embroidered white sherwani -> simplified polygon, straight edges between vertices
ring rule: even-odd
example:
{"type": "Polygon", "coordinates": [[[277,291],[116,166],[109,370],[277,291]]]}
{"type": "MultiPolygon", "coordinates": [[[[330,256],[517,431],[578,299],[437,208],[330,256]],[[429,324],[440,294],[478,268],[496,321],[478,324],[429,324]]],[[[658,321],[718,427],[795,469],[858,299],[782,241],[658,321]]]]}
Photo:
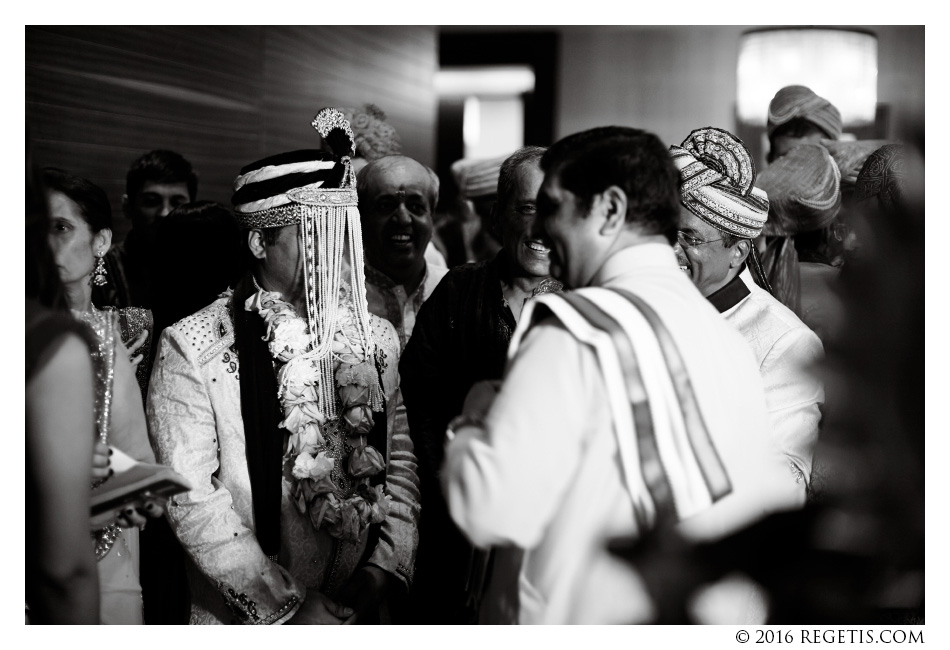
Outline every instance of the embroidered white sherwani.
{"type": "Polygon", "coordinates": [[[776,442],[802,476],[802,489],[810,479],[814,449],[817,443],[821,416],[820,407],[824,400],[823,385],[812,371],[812,367],[823,355],[822,344],[817,335],[809,328],[786,306],[755,284],[749,271],[745,268],[739,277],[750,293],[722,314],[736,328],[751,347],[762,377],[773,436],[776,442]]]}
{"type": "MultiPolygon", "coordinates": [[[[159,461],[174,468],[195,486],[190,492],[170,498],[166,515],[189,557],[188,569],[192,600],[191,623],[282,623],[289,619],[304,601],[308,587],[331,595],[351,575],[363,555],[367,541],[366,532],[357,544],[341,544],[324,531],[315,531],[308,517],[299,513],[293,503],[287,472],[283,481],[280,522],[281,546],[276,563],[264,555],[255,536],[252,498],[241,409],[240,366],[234,348],[234,331],[225,296],[206,308],[166,329],[161,336],[147,402],[149,433],[159,461]]],[[[416,464],[398,384],[399,341],[390,323],[371,315],[372,336],[381,353],[383,389],[386,397],[388,444],[385,490],[392,498],[391,509],[368,561],[408,584],[411,579],[418,539],[417,526],[420,509],[416,464]]]]}
{"type": "MultiPolygon", "coordinates": [[[[548,318],[529,328],[531,319],[524,315],[509,351],[509,366],[500,391],[486,417],[484,428],[463,427],[448,448],[442,476],[453,520],[477,545],[512,545],[525,549],[524,559],[510,589],[505,590],[498,560],[483,602],[480,621],[549,624],[650,622],[653,609],[648,593],[635,571],[608,553],[607,540],[614,537],[636,537],[644,532],[633,509],[629,479],[618,446],[619,431],[599,359],[592,346],[581,342],[558,318],[548,318]]],[[[771,440],[761,380],[749,346],[681,272],[670,246],[650,243],[621,250],[607,259],[595,277],[592,288],[571,292],[591,297],[603,287],[625,290],[640,298],[660,317],[681,355],[709,436],[731,484],[731,493],[678,524],[688,539],[717,539],[769,513],[801,505],[798,487],[784,457],[771,440]]],[[[681,408],[676,401],[654,400],[651,394],[649,402],[657,438],[674,435],[664,428],[662,415],[681,408]]],[[[645,357],[639,358],[644,374],[649,370],[645,357]]],[[[665,467],[668,475],[683,468],[665,467]]]]}

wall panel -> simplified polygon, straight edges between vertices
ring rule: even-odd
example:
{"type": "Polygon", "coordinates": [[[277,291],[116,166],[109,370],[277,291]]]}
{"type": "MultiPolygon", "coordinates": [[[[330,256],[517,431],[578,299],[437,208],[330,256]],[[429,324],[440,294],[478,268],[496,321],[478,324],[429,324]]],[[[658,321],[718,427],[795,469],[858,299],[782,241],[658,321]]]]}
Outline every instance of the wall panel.
{"type": "Polygon", "coordinates": [[[340,27],[329,30],[307,27],[268,28],[264,102],[266,147],[275,151],[313,146],[315,135],[308,125],[318,109],[327,105],[354,106],[369,102],[376,104],[383,109],[400,136],[404,153],[430,165],[434,163],[436,102],[432,79],[437,68],[435,28],[425,27],[340,27]]]}
{"type": "Polygon", "coordinates": [[[435,27],[164,27],[130,26],[102,27],[26,27],[26,111],[39,164],[61,167],[89,178],[106,189],[113,204],[116,240],[121,240],[129,224],[119,214],[126,170],[135,157],[152,148],[168,148],[184,154],[199,173],[199,197],[229,204],[231,184],[240,167],[256,159],[291,148],[317,147],[320,141],[308,123],[321,107],[375,103],[384,109],[402,139],[406,153],[430,165],[434,164],[436,104],[432,78],[437,66],[437,43],[435,27]]]}
{"type": "MultiPolygon", "coordinates": [[[[732,130],[736,127],[735,112],[739,39],[743,32],[756,26],[657,26],[561,27],[561,47],[556,130],[559,137],[599,125],[617,124],[642,128],[654,132],[666,143],[680,143],[692,129],[710,125],[732,130]]],[[[860,26],[878,35],[878,103],[888,105],[897,118],[889,126],[888,137],[899,137],[905,115],[922,115],[924,94],[924,28],[920,26],[860,26]]]]}

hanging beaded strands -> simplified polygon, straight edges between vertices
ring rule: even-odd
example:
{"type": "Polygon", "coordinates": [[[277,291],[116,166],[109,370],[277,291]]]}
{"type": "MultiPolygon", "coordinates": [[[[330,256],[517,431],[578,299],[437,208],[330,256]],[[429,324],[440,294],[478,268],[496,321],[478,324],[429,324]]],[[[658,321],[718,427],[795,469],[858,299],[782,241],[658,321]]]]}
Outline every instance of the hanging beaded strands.
{"type": "MultiPolygon", "coordinates": [[[[355,152],[355,139],[349,124],[340,111],[326,107],[313,119],[312,125],[340,158],[344,168],[341,188],[303,187],[287,192],[293,201],[306,208],[306,215],[300,223],[301,249],[306,254],[305,286],[312,350],[298,358],[303,362],[312,360],[320,364],[322,377],[321,388],[325,416],[331,419],[338,417],[334,375],[333,342],[340,325],[341,306],[348,299],[353,299],[359,336],[358,346],[368,351],[370,340],[369,312],[365,292],[365,277],[360,218],[357,206],[356,182],[350,158],[355,152]],[[341,281],[343,262],[347,248],[350,252],[349,297],[341,281]]],[[[373,385],[371,404],[374,410],[382,409],[382,395],[378,385],[373,385]]]]}
{"type": "MultiPolygon", "coordinates": [[[[365,295],[365,278],[360,219],[357,207],[357,195],[350,157],[354,152],[354,135],[342,113],[334,108],[324,108],[311,123],[334,152],[320,160],[313,150],[297,151],[263,160],[243,172],[235,181],[235,212],[244,227],[269,228],[299,224],[301,250],[305,258],[304,278],[308,327],[311,349],[290,359],[285,377],[292,376],[294,367],[316,364],[320,367],[319,395],[320,408],[325,417],[332,419],[339,415],[334,378],[334,340],[339,341],[342,307],[351,300],[356,317],[355,340],[349,341],[350,347],[361,351],[364,358],[372,358],[369,311],[365,295]],[[350,255],[349,283],[343,281],[342,272],[347,251],[350,255]]],[[[382,388],[375,382],[370,392],[372,410],[382,410],[382,388]]],[[[287,382],[282,380],[278,397],[282,397],[287,382]]]]}
{"type": "MultiPolygon", "coordinates": [[[[90,326],[96,336],[97,346],[92,356],[95,370],[95,410],[98,440],[107,445],[113,394],[115,359],[115,343],[119,326],[117,313],[110,310],[101,311],[93,306],[91,312],[81,312],[73,310],[73,315],[90,326]]],[[[109,553],[122,529],[114,524],[93,532],[97,560],[101,560],[109,553]]],[[[93,480],[92,488],[96,488],[107,479],[93,480]]]]}
{"type": "Polygon", "coordinates": [[[337,109],[323,109],[311,123],[333,151],[303,150],[273,156],[245,167],[236,181],[232,202],[239,222],[245,227],[262,229],[297,225],[302,266],[303,305],[293,305],[278,292],[266,290],[255,283],[256,291],[244,300],[244,310],[259,314],[267,328],[264,336],[277,373],[277,395],[284,418],[277,426],[288,433],[283,461],[293,500],[301,514],[308,514],[314,527],[340,539],[356,542],[371,525],[380,523],[387,516],[389,500],[382,483],[374,478],[386,469],[385,455],[373,447],[368,438],[384,405],[366,296],[361,230],[354,176],[350,158],[354,150],[353,132],[337,109]],[[344,269],[349,254],[348,278],[344,269]]]}

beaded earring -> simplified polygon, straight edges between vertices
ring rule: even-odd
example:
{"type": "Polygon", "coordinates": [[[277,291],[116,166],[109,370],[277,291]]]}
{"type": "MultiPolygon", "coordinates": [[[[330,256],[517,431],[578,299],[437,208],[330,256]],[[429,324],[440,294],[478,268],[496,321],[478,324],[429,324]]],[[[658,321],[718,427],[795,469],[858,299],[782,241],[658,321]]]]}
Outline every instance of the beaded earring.
{"type": "Polygon", "coordinates": [[[93,276],[91,282],[94,286],[100,287],[106,284],[107,281],[106,274],[107,273],[103,258],[105,253],[99,252],[96,255],[97,259],[97,263],[93,273],[93,276]]]}

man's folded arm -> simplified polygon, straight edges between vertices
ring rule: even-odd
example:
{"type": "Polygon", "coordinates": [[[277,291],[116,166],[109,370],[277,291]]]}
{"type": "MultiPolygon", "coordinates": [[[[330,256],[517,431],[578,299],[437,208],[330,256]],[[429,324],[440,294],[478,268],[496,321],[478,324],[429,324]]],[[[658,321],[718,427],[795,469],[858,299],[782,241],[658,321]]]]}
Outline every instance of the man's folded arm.
{"type": "Polygon", "coordinates": [[[219,466],[219,437],[210,398],[202,382],[198,363],[186,351],[192,347],[179,340],[177,333],[169,327],[160,337],[158,361],[152,375],[147,403],[147,413],[152,444],[159,462],[169,466],[190,481],[193,490],[170,498],[166,510],[167,518],[183,546],[199,569],[218,590],[239,621],[251,624],[284,623],[295,613],[304,599],[306,591],[286,570],[264,554],[252,530],[245,525],[233,508],[231,492],[216,476],[219,466]]]}

